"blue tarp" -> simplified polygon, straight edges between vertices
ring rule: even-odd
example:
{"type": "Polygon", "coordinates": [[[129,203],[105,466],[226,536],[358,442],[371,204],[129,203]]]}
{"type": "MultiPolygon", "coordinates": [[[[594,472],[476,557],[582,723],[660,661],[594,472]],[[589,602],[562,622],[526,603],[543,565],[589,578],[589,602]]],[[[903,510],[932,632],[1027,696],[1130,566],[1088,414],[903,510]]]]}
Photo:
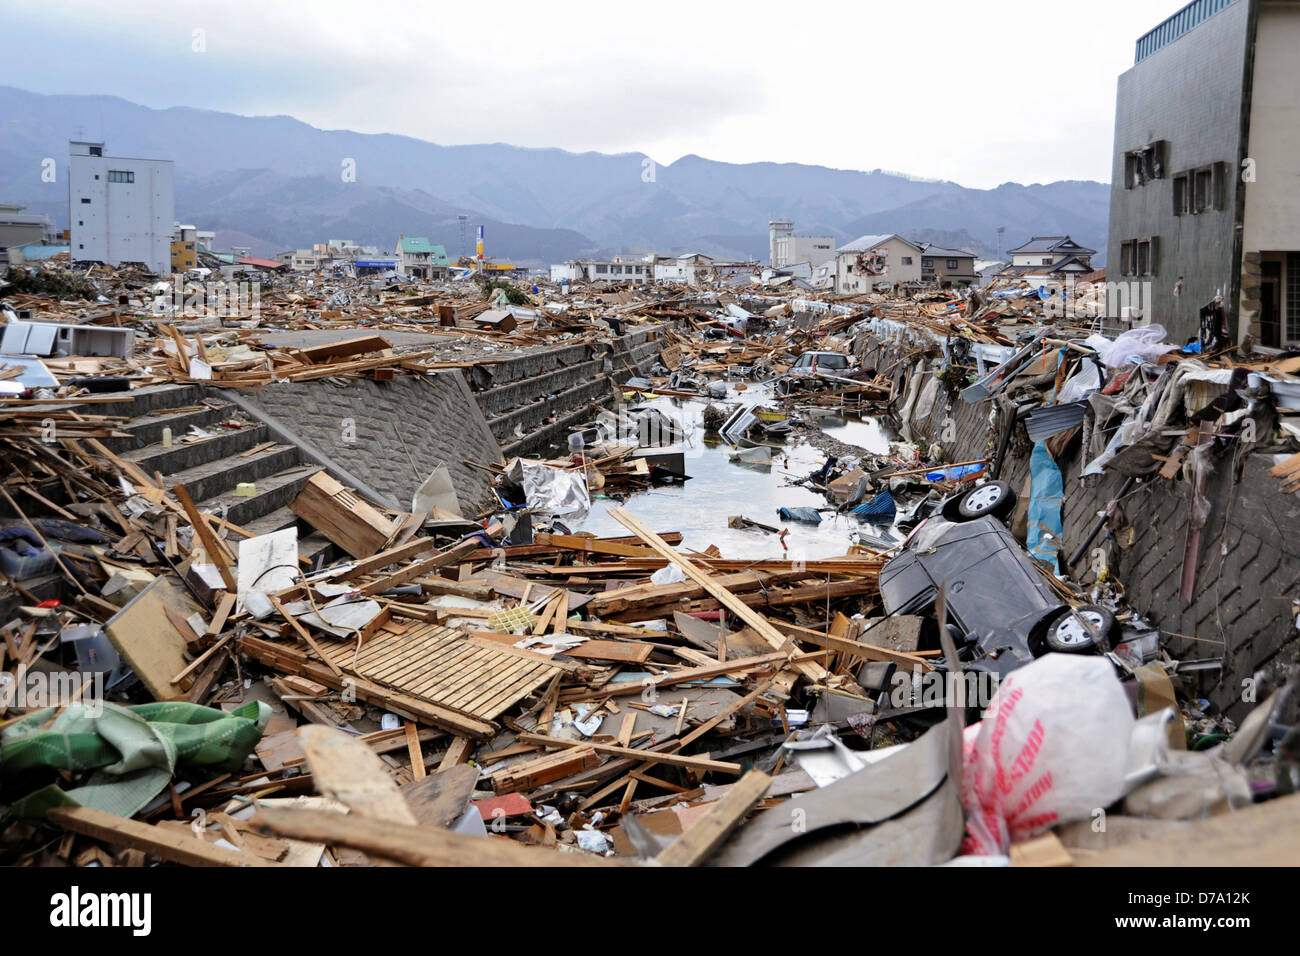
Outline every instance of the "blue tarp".
{"type": "Polygon", "coordinates": [[[1059,554],[1061,549],[1062,527],[1061,512],[1063,501],[1063,479],[1059,468],[1048,451],[1045,442],[1038,442],[1034,446],[1031,458],[1031,480],[1026,543],[1030,554],[1059,570],[1059,554]]]}
{"type": "Polygon", "coordinates": [[[933,482],[951,480],[968,476],[981,472],[986,466],[981,463],[934,470],[925,474],[925,480],[933,482]]]}
{"type": "Polygon", "coordinates": [[[783,507],[778,509],[778,514],[781,519],[799,521],[809,523],[820,523],[822,519],[821,515],[816,509],[809,507],[801,507],[789,508],[783,507]]]}
{"type": "Polygon", "coordinates": [[[871,520],[875,524],[892,523],[897,513],[896,503],[887,489],[877,495],[870,501],[852,509],[851,513],[858,518],[871,520]]]}

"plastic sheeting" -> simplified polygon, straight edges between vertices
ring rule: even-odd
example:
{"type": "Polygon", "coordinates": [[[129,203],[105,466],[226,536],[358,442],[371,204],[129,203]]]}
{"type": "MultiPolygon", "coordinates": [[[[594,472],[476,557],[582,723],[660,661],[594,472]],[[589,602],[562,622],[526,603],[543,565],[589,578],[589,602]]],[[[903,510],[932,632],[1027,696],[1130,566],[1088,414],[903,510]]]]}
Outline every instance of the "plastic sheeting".
{"type": "Polygon", "coordinates": [[[868,520],[876,524],[892,524],[897,512],[897,507],[894,499],[888,490],[884,490],[875,496],[872,500],[853,509],[851,513],[856,517],[868,520]]]}
{"type": "Polygon", "coordinates": [[[505,473],[507,479],[523,489],[527,506],[534,514],[557,515],[584,513],[590,509],[589,493],[582,473],[566,471],[534,461],[517,458],[510,462],[505,473]]]}
{"type": "Polygon", "coordinates": [[[1165,353],[1176,350],[1177,346],[1166,342],[1167,332],[1162,325],[1150,325],[1127,331],[1116,338],[1104,358],[1105,363],[1112,368],[1118,368],[1129,364],[1153,362],[1165,353]]]}
{"type": "Polygon", "coordinates": [[[1064,494],[1062,476],[1059,468],[1048,451],[1045,442],[1037,442],[1031,455],[1031,479],[1026,542],[1027,549],[1032,556],[1043,561],[1055,569],[1059,569],[1059,557],[1063,532],[1061,514],[1064,494]]]}

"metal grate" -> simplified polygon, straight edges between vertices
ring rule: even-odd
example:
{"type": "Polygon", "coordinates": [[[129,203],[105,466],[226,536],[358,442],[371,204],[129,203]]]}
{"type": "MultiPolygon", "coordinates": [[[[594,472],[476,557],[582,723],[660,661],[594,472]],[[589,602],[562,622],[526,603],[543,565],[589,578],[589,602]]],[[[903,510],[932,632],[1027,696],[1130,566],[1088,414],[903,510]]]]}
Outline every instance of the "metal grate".
{"type": "Polygon", "coordinates": [[[1286,264],[1286,342],[1290,343],[1300,341],[1300,252],[1288,252],[1286,264]]]}
{"type": "Polygon", "coordinates": [[[1138,39],[1136,43],[1135,63],[1139,62],[1159,49],[1182,36],[1208,18],[1239,1],[1237,0],[1194,0],[1138,39]]]}

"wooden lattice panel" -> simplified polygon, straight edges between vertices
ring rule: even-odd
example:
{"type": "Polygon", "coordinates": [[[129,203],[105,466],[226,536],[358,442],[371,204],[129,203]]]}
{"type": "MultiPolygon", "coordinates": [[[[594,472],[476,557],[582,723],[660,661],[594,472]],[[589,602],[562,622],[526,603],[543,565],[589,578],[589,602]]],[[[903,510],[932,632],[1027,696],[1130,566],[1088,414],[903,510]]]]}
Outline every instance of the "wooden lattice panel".
{"type": "Polygon", "coordinates": [[[354,641],[321,641],[322,651],[343,671],[372,682],[394,688],[412,696],[486,720],[490,720],[553,678],[560,666],[533,653],[471,637],[440,625],[418,624],[398,635],[382,630],[357,650],[354,641]]]}

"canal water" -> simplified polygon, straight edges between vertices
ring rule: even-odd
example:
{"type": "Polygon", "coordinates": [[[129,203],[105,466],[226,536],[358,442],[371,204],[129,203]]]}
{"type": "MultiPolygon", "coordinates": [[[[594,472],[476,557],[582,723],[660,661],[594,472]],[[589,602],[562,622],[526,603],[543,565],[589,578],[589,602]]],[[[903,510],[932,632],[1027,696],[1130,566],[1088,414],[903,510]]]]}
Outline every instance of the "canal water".
{"type": "MultiPolygon", "coordinates": [[[[653,407],[682,423],[686,440],[661,450],[684,452],[688,481],[680,485],[655,487],[630,495],[624,503],[596,493],[589,513],[581,522],[566,522],[574,530],[605,536],[625,535],[630,532],[607,513],[611,508],[622,507],[656,532],[679,531],[684,536],[680,549],[701,551],[715,544],[726,559],[822,558],[846,554],[855,532],[872,530],[854,518],[835,515],[833,504],[819,492],[798,485],[824,464],[827,456],[799,436],[770,446],[771,464],[759,464],[731,460],[739,449],[726,440],[706,439],[701,418],[708,400],[659,396],[628,408],[653,407]],[[781,507],[825,509],[821,524],[781,520],[778,511],[781,507]],[[727,520],[736,514],[788,532],[783,544],[778,534],[730,528],[727,520]]],[[[889,436],[876,419],[856,420],[830,416],[817,420],[823,431],[844,443],[858,446],[866,454],[886,454],[889,450],[889,436]]],[[[729,389],[727,397],[712,403],[730,409],[755,402],[772,409],[781,408],[767,387],[748,383],[744,390],[729,389]]],[[[756,447],[758,443],[746,442],[745,447],[756,447]]]]}

